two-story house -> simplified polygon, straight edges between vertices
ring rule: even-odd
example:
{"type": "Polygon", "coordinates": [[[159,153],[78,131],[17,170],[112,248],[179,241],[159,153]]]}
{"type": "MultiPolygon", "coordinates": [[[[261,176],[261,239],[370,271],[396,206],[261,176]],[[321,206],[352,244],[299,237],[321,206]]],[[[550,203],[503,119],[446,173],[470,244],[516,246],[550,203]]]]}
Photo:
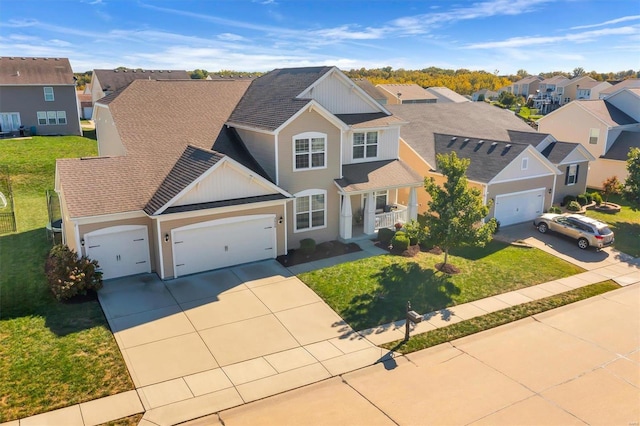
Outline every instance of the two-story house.
{"type": "Polygon", "coordinates": [[[543,80],[539,83],[539,87],[534,98],[534,107],[538,109],[543,114],[548,113],[558,108],[561,102],[561,97],[558,92],[558,87],[561,87],[564,83],[570,80],[566,77],[561,75],[557,75],[543,80]]]}
{"type": "Polygon", "coordinates": [[[139,80],[97,102],[95,112],[100,158],[68,159],[57,161],[56,187],[61,199],[64,241],[74,249],[99,261],[106,278],[153,271],[164,279],[278,256],[299,245],[302,239],[312,238],[319,242],[340,238],[349,239],[360,233],[373,235],[377,229],[417,217],[417,189],[423,185],[423,178],[398,158],[400,121],[335,67],[277,69],[254,80],[168,81],[139,80]],[[398,204],[398,192],[408,192],[408,203],[398,204]]]}
{"type": "Polygon", "coordinates": [[[74,75],[68,59],[64,58],[0,57],[0,127],[3,135],[29,132],[33,134],[50,135],[82,135],[79,118],[74,75]]]}
{"type": "Polygon", "coordinates": [[[588,175],[587,186],[600,189],[604,180],[612,176],[617,176],[620,181],[624,181],[628,175],[626,168],[626,161],[629,150],[633,147],[640,147],[640,88],[627,88],[616,92],[605,99],[587,100],[578,100],[570,103],[545,116],[538,121],[538,131],[551,134],[558,139],[582,144],[596,160],[591,163],[588,175]]]}
{"type": "Polygon", "coordinates": [[[499,89],[499,93],[505,91],[512,93],[517,96],[522,96],[526,99],[530,96],[536,95],[538,89],[539,91],[539,85],[542,80],[542,77],[536,76],[527,76],[507,86],[499,89]]]}
{"type": "Polygon", "coordinates": [[[636,88],[640,87],[640,79],[634,78],[636,79],[628,79],[620,81],[615,83],[609,87],[602,90],[598,93],[598,99],[604,99],[613,94],[624,89],[629,88],[636,88]]]}

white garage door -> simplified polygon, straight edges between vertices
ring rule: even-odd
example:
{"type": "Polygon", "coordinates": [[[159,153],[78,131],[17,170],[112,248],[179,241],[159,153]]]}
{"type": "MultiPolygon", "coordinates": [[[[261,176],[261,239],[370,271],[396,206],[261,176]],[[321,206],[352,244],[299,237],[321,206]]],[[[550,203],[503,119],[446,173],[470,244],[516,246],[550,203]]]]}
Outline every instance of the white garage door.
{"type": "Polygon", "coordinates": [[[276,230],[274,225],[275,215],[252,215],[211,221],[178,228],[172,230],[174,273],[174,277],[260,260],[276,257],[276,230]]]}
{"type": "Polygon", "coordinates": [[[150,265],[148,234],[147,227],[139,225],[126,225],[106,228],[91,232],[84,235],[86,256],[99,262],[100,269],[103,273],[103,279],[107,279],[136,274],[151,272],[150,265]]]}
{"type": "Polygon", "coordinates": [[[500,222],[501,226],[505,226],[526,221],[532,220],[537,216],[543,213],[544,205],[544,198],[545,188],[541,188],[535,190],[499,195],[495,199],[495,218],[500,222]]]}

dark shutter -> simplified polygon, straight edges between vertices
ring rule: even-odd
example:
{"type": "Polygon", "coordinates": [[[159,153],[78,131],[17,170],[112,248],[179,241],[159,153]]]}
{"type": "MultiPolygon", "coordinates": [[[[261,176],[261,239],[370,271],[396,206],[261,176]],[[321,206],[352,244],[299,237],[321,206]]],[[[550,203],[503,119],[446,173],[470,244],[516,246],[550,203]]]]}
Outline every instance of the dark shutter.
{"type": "Polygon", "coordinates": [[[579,169],[579,165],[576,165],[576,171],[574,183],[576,184],[578,183],[579,169]]]}
{"type": "Polygon", "coordinates": [[[568,185],[568,181],[569,177],[570,166],[568,166],[566,167],[565,180],[565,186],[568,185]]]}

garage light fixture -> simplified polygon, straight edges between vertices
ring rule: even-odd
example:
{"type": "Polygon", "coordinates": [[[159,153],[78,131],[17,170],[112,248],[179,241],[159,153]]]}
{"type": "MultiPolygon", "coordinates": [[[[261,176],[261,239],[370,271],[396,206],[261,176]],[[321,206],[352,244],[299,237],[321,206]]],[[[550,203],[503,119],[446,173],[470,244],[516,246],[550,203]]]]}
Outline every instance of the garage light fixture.
{"type": "Polygon", "coordinates": [[[167,242],[169,242],[170,237],[168,233],[165,233],[164,237],[164,241],[167,242]]]}

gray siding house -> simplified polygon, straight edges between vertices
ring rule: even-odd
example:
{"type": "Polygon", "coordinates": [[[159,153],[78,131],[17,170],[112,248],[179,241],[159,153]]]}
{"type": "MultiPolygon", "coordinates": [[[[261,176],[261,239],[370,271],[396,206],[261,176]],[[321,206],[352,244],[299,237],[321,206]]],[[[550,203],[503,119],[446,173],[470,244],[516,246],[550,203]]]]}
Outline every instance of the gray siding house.
{"type": "Polygon", "coordinates": [[[64,58],[0,57],[0,126],[3,137],[12,134],[18,135],[21,131],[44,135],[82,135],[78,112],[78,105],[74,75],[68,59],[64,58]]]}

